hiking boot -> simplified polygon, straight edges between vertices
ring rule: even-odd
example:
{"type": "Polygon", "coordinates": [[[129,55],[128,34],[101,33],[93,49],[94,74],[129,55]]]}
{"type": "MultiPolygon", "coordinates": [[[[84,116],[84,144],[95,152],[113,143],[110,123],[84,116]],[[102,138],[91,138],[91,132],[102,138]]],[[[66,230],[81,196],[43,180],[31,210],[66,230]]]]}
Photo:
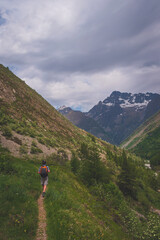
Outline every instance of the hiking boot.
{"type": "Polygon", "coordinates": [[[42,195],[43,198],[45,196],[45,192],[43,192],[42,195]]]}

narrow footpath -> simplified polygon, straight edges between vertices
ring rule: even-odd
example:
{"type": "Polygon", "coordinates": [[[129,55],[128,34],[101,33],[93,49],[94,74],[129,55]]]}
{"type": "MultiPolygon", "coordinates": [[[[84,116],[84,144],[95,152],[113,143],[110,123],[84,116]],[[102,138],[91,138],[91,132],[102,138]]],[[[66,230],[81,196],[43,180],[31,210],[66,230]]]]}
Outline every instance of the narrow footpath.
{"type": "Polygon", "coordinates": [[[38,221],[38,227],[37,231],[36,240],[47,240],[46,225],[47,227],[46,220],[46,212],[44,208],[44,198],[40,195],[39,199],[38,200],[39,218],[38,216],[39,223],[38,221]]]}

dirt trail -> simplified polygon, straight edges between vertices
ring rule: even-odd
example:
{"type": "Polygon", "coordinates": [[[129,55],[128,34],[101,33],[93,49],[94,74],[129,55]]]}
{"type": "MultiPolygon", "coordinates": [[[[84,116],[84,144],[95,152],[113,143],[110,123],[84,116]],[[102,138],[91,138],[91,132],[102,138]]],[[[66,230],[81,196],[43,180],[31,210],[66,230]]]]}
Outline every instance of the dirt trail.
{"type": "Polygon", "coordinates": [[[39,216],[39,220],[38,227],[37,231],[36,240],[47,240],[46,227],[47,223],[46,225],[46,212],[44,208],[44,204],[43,200],[44,201],[42,196],[40,195],[39,199],[38,200],[39,216]]]}

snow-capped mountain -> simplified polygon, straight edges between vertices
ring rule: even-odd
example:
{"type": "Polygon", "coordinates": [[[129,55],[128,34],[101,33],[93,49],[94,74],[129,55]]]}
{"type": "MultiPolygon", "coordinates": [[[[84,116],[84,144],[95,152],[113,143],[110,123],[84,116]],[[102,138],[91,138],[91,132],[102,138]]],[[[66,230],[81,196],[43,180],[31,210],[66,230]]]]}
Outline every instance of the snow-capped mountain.
{"type": "Polygon", "coordinates": [[[160,95],[151,93],[140,93],[136,94],[128,93],[122,93],[118,91],[114,91],[114,92],[102,102],[101,101],[90,110],[86,115],[94,119],[105,131],[109,135],[111,139],[111,143],[115,144],[119,144],[132,133],[137,127],[154,114],[160,109],[160,95]]]}
{"type": "Polygon", "coordinates": [[[160,108],[160,95],[152,93],[140,93],[136,94],[128,93],[122,93],[118,91],[114,91],[110,96],[106,98],[103,102],[101,101],[96,105],[87,113],[83,113],[79,111],[73,111],[70,107],[62,106],[57,110],[72,122],[72,123],[81,128],[104,140],[109,141],[110,143],[118,145],[134,132],[137,127],[138,127],[145,121],[157,112],[160,108]]]}
{"type": "Polygon", "coordinates": [[[116,92],[116,91],[112,93],[111,96],[104,100],[103,103],[104,104],[107,106],[116,106],[114,105],[119,104],[121,108],[126,108],[133,107],[138,110],[143,108],[147,106],[148,104],[152,99],[152,98],[155,94],[150,93],[144,94],[145,93],[134,94],[128,93],[124,93],[116,92]]]}
{"type": "Polygon", "coordinates": [[[72,111],[73,110],[69,107],[67,107],[64,105],[60,107],[57,109],[62,115],[65,115],[72,111]]]}

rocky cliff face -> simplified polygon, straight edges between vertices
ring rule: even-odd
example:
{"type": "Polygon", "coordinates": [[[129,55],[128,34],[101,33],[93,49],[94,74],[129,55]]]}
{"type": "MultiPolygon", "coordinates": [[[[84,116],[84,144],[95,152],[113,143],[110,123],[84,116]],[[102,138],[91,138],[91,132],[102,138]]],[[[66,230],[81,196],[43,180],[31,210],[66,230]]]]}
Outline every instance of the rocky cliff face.
{"type": "Polygon", "coordinates": [[[158,94],[148,93],[144,94],[144,93],[135,94],[127,93],[123,93],[115,91],[101,103],[101,101],[88,112],[86,116],[93,118],[105,131],[109,136],[111,140],[110,142],[118,145],[131,134],[132,134],[135,129],[147,119],[157,112],[160,108],[160,95],[158,94]]]}

